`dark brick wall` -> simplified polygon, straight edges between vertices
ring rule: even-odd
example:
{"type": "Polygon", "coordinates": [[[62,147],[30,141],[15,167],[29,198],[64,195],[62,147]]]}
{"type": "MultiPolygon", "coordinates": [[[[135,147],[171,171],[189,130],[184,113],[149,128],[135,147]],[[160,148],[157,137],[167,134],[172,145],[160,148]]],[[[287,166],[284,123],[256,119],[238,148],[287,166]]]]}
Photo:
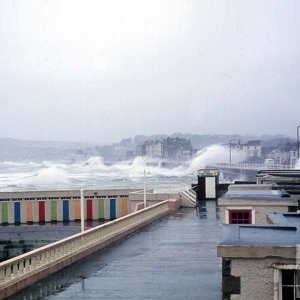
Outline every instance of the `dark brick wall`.
{"type": "Polygon", "coordinates": [[[223,257],[222,262],[222,299],[225,300],[230,300],[230,299],[231,294],[240,294],[240,288],[241,284],[240,281],[240,277],[236,277],[231,275],[231,260],[223,257]]]}

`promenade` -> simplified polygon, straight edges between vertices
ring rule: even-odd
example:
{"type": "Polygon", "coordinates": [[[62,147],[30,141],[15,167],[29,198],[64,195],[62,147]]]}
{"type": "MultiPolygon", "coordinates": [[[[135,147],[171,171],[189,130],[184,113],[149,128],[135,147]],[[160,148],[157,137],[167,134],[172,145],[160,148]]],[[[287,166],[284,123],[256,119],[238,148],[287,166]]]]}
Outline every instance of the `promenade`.
{"type": "Polygon", "coordinates": [[[221,260],[215,255],[219,229],[219,222],[214,201],[210,201],[197,214],[195,209],[184,208],[179,210],[173,215],[168,216],[145,227],[125,239],[112,245],[37,283],[8,299],[122,299],[221,299],[221,260]]]}

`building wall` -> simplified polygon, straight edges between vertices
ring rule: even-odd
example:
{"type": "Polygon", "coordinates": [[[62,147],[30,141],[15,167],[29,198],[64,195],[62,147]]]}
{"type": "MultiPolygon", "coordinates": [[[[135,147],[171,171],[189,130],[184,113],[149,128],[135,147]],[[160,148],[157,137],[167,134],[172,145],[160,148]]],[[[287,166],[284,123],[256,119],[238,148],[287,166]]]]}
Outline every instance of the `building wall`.
{"type": "Polygon", "coordinates": [[[229,224],[229,221],[227,216],[226,215],[226,210],[245,209],[254,209],[254,215],[252,219],[253,224],[268,224],[266,219],[266,215],[273,212],[280,213],[284,213],[288,212],[288,206],[233,206],[229,206],[225,207],[220,207],[220,217],[221,223],[225,224],[229,224]]]}
{"type": "Polygon", "coordinates": [[[261,146],[248,146],[246,144],[243,148],[245,155],[246,158],[253,157],[260,157],[261,155],[261,146]]]}
{"type": "Polygon", "coordinates": [[[160,142],[157,142],[159,143],[147,145],[146,148],[146,155],[150,157],[162,157],[162,146],[160,142]]]}
{"type": "Polygon", "coordinates": [[[292,260],[280,258],[265,258],[261,259],[241,258],[235,258],[231,260],[231,275],[236,277],[240,277],[240,295],[231,295],[230,299],[239,300],[252,300],[256,299],[263,300],[269,300],[274,298],[274,273],[273,264],[292,264],[295,262],[292,260]]]}
{"type": "Polygon", "coordinates": [[[271,207],[265,206],[258,206],[256,207],[255,208],[256,211],[255,216],[256,220],[256,224],[267,224],[266,217],[267,214],[270,213],[284,213],[288,212],[288,207],[280,206],[269,206],[271,207]]]}

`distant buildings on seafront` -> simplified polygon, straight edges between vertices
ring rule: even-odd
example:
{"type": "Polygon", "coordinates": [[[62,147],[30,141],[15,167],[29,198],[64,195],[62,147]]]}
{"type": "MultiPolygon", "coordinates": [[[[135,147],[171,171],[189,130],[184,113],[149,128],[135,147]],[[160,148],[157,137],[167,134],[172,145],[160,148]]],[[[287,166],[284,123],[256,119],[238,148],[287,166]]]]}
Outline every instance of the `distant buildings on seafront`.
{"type": "MultiPolygon", "coordinates": [[[[232,152],[232,161],[235,162],[257,163],[262,164],[267,162],[268,165],[283,165],[294,166],[297,159],[297,144],[294,139],[282,136],[261,136],[261,138],[256,138],[256,136],[222,135],[197,135],[179,134],[165,135],[154,135],[150,136],[140,135],[130,138],[122,139],[120,142],[100,147],[86,151],[82,151],[82,155],[101,155],[105,161],[113,163],[114,161],[127,160],[133,160],[136,156],[140,156],[167,161],[181,162],[190,159],[198,151],[212,145],[222,145],[232,152]]],[[[224,155],[224,162],[228,161],[229,155],[224,155]]]]}
{"type": "Polygon", "coordinates": [[[157,141],[148,140],[141,144],[138,144],[136,148],[136,156],[147,156],[153,158],[160,158],[174,160],[186,160],[191,158],[193,153],[193,149],[190,140],[185,139],[176,137],[177,138],[169,138],[169,137],[162,140],[155,140],[157,141]]]}
{"type": "Polygon", "coordinates": [[[231,151],[241,154],[240,156],[241,162],[258,163],[263,163],[271,165],[283,165],[294,166],[297,160],[297,148],[295,143],[287,143],[270,147],[265,146],[261,140],[249,140],[248,142],[244,143],[234,140],[236,141],[229,142],[227,146],[231,148],[231,151]]]}
{"type": "Polygon", "coordinates": [[[256,160],[261,159],[262,155],[262,141],[260,140],[251,140],[245,143],[242,143],[239,141],[232,143],[232,142],[228,145],[232,148],[231,149],[242,153],[243,157],[245,161],[252,160],[256,160]]]}

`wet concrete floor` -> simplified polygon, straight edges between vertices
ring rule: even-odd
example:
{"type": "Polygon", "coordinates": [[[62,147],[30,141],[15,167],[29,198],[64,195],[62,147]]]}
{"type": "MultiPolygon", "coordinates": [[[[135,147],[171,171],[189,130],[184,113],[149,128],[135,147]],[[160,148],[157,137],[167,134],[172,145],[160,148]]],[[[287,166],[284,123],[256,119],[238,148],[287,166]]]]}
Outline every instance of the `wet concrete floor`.
{"type": "Polygon", "coordinates": [[[125,239],[112,245],[49,277],[10,298],[11,299],[153,299],[221,299],[221,260],[215,255],[219,229],[219,220],[214,201],[205,203],[198,211],[194,209],[181,209],[175,214],[164,218],[144,228],[125,239]]]}

